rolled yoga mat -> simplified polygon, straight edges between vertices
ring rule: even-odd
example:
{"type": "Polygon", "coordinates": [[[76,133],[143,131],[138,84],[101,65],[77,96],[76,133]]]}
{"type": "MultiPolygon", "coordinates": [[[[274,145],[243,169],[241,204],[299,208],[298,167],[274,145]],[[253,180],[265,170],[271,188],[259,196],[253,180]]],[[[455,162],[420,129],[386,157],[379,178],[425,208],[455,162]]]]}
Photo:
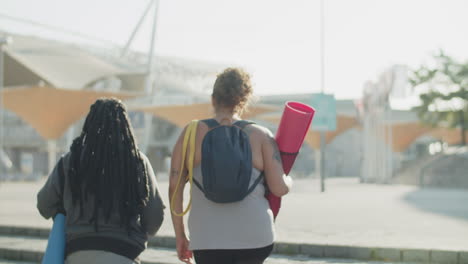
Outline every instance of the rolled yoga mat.
{"type": "MultiPolygon", "coordinates": [[[[315,112],[315,109],[305,104],[297,102],[287,102],[279,125],[275,139],[278,145],[280,151],[284,172],[287,176],[292,168],[311,123],[315,112]]],[[[281,206],[281,198],[276,196],[269,192],[266,197],[269,202],[269,204],[275,218],[278,214],[281,206]]]]}
{"type": "Polygon", "coordinates": [[[55,216],[53,226],[49,236],[47,247],[44,256],[42,260],[42,264],[64,264],[66,239],[65,230],[65,222],[66,216],[60,213],[55,216]]]}

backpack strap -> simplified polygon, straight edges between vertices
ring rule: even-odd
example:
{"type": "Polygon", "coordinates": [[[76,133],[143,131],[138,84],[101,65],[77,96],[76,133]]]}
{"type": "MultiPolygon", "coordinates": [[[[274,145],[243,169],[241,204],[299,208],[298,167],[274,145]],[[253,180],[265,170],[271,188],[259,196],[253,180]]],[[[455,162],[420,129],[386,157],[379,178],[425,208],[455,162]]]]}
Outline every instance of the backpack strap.
{"type": "Polygon", "coordinates": [[[261,173],[257,178],[252,185],[248,190],[246,194],[247,197],[256,187],[264,177],[264,172],[261,172],[261,173]]]}
{"type": "MultiPolygon", "coordinates": [[[[255,122],[248,120],[239,120],[235,122],[231,125],[234,125],[242,129],[243,129],[247,126],[253,124],[255,124],[255,122]]],[[[216,119],[206,119],[200,121],[203,122],[211,129],[220,126],[220,125],[216,119]]]]}
{"type": "Polygon", "coordinates": [[[201,191],[204,193],[205,193],[204,189],[200,183],[194,178],[193,177],[193,182],[200,190],[201,191]]]}
{"type": "Polygon", "coordinates": [[[201,122],[204,122],[210,129],[220,126],[220,124],[214,119],[204,119],[206,120],[201,120],[201,122]]]}
{"type": "Polygon", "coordinates": [[[247,126],[253,124],[255,124],[255,122],[247,120],[239,120],[232,124],[234,125],[242,129],[243,129],[247,126]]]}

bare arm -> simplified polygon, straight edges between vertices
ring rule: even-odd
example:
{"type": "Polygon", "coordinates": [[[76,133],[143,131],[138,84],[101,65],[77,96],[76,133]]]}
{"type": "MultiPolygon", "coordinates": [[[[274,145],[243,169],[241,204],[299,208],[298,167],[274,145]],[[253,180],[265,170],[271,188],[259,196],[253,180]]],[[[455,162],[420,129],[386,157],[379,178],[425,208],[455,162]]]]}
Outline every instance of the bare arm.
{"type": "Polygon", "coordinates": [[[266,129],[264,139],[262,143],[262,152],[264,165],[264,169],[266,181],[269,188],[272,193],[277,196],[280,197],[287,194],[292,186],[292,177],[284,175],[284,171],[282,166],[281,155],[274,137],[270,131],[266,129]]]}
{"type": "Polygon", "coordinates": [[[188,172],[185,165],[182,172],[182,179],[179,187],[175,195],[174,201],[172,201],[179,179],[181,167],[182,159],[182,153],[183,141],[186,127],[182,132],[177,141],[174,147],[171,159],[171,168],[169,180],[169,201],[174,204],[171,204],[171,212],[172,220],[176,237],[186,237],[184,228],[183,217],[174,215],[172,212],[173,207],[177,213],[182,212],[183,208],[183,191],[186,183],[186,179],[188,172]]]}
{"type": "Polygon", "coordinates": [[[171,169],[169,179],[169,198],[171,205],[171,216],[176,238],[176,247],[179,259],[183,262],[188,264],[192,264],[192,253],[189,249],[189,241],[186,235],[182,216],[173,215],[172,208],[174,208],[175,212],[180,213],[183,211],[183,195],[186,184],[186,180],[188,173],[187,169],[185,166],[181,169],[182,161],[183,141],[186,129],[185,128],[179,137],[175,146],[174,147],[171,160],[171,169]],[[179,181],[179,177],[182,177],[180,184],[182,186],[177,187],[179,181]],[[182,170],[182,175],[180,175],[181,170],[182,170]],[[175,195],[174,200],[172,200],[174,195],[175,195]]]}

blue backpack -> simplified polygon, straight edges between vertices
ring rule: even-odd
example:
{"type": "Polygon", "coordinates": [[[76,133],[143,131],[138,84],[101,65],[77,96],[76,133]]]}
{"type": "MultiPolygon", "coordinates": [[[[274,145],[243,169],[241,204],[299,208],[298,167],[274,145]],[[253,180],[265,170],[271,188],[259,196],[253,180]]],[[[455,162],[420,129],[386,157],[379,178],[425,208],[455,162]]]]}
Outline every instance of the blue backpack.
{"type": "Polygon", "coordinates": [[[248,135],[242,130],[247,126],[255,122],[240,120],[231,125],[221,125],[214,119],[200,120],[209,126],[209,130],[202,141],[202,161],[201,166],[203,179],[201,183],[194,179],[193,180],[195,184],[204,194],[207,199],[217,203],[231,203],[241,201],[253,191],[263,178],[263,173],[250,185],[253,166],[252,165],[252,154],[251,147],[248,135]]]}

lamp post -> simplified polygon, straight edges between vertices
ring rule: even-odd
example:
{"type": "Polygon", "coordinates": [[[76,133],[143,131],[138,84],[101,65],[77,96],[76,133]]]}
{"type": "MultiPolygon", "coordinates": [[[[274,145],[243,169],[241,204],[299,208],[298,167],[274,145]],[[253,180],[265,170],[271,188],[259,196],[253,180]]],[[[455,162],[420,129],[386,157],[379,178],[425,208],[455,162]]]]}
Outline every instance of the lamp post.
{"type": "MultiPolygon", "coordinates": [[[[150,104],[153,105],[155,98],[155,93],[153,85],[155,78],[155,71],[154,67],[155,63],[155,53],[154,55],[155,47],[156,35],[157,27],[157,23],[159,8],[159,0],[154,0],[155,4],[151,38],[150,46],[148,54],[147,72],[145,90],[146,94],[150,96],[150,104]]],[[[145,116],[144,141],[143,139],[142,151],[147,152],[150,146],[152,136],[153,132],[153,116],[147,113],[145,116]]]]}
{"type": "MultiPolygon", "coordinates": [[[[324,0],[320,0],[320,52],[321,78],[320,76],[321,84],[321,93],[324,94],[325,90],[325,4],[324,0]]],[[[326,175],[325,177],[326,169],[325,157],[326,139],[326,135],[324,131],[320,131],[320,186],[321,192],[325,192],[325,181],[326,175]]]]}

